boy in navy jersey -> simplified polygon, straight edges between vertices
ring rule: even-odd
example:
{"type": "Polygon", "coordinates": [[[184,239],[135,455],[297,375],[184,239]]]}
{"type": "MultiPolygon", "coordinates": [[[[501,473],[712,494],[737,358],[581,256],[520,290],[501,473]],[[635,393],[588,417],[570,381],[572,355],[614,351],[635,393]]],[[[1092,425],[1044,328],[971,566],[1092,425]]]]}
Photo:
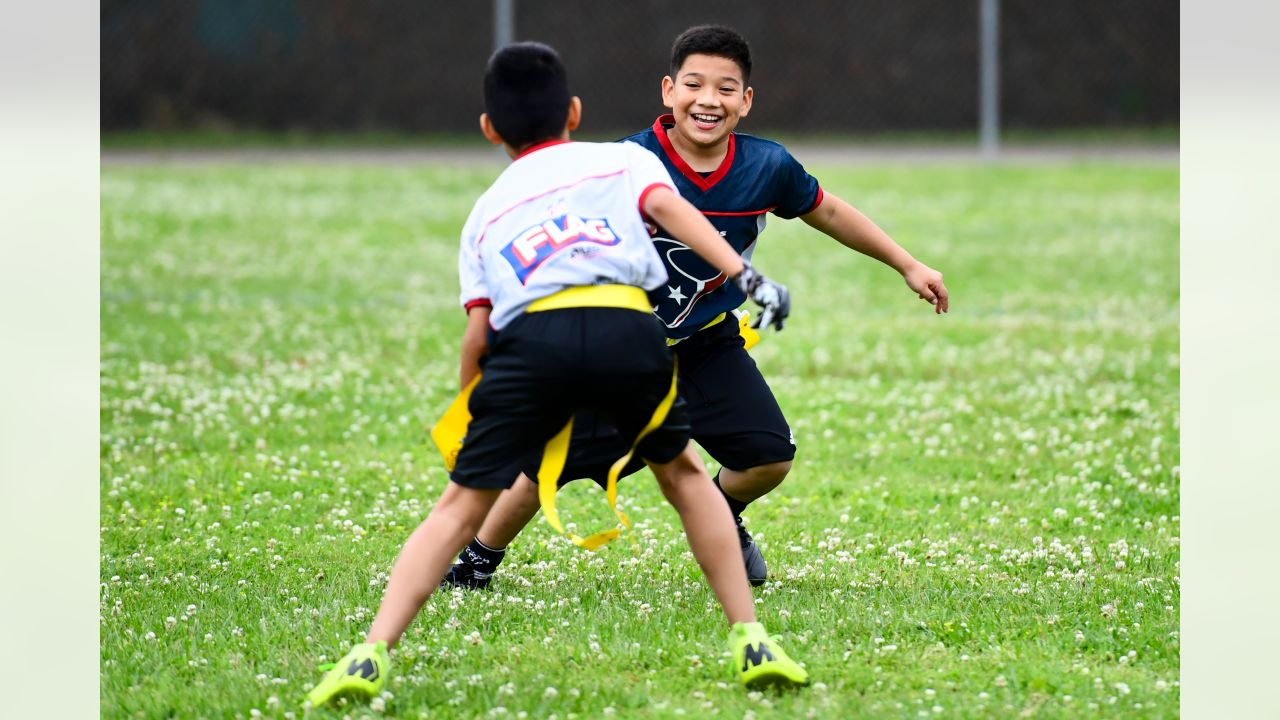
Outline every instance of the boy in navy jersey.
{"type": "MultiPolygon", "coordinates": [[[[918,261],[853,206],[821,188],[781,144],[733,131],[751,109],[754,94],[749,82],[752,64],[747,40],[731,28],[699,25],[683,32],[673,43],[670,74],[662,79],[662,98],[672,113],[658,118],[649,129],[624,139],[652,151],[669,170],[681,195],[699,209],[744,259],[750,259],[769,212],[781,218],[799,218],[845,246],[883,262],[899,272],[910,289],[941,313],[947,312],[949,300],[942,274],[918,261]]],[[[746,296],[720,273],[659,226],[653,239],[668,269],[669,281],[650,296],[679,361],[680,391],[688,403],[693,438],[722,466],[715,479],[733,514],[748,578],[754,585],[764,584],[768,567],[742,521],[742,512],[751,502],[778,487],[790,469],[795,451],[794,438],[774,396],[744,346],[735,312],[746,296]]],[[[485,587],[504,554],[507,545],[537,512],[536,463],[529,462],[524,476],[499,500],[475,539],[466,547],[445,579],[449,584],[466,587],[485,587]]],[[[602,484],[610,463],[626,444],[604,423],[579,416],[563,478],[591,478],[602,484]]]]}
{"type": "Polygon", "coordinates": [[[668,172],[653,155],[634,145],[568,142],[580,119],[581,101],[569,95],[564,65],[551,47],[525,42],[502,49],[491,58],[485,74],[482,131],[494,144],[502,144],[514,161],[477,201],[460,236],[461,304],[469,314],[460,363],[463,386],[480,376],[468,399],[471,418],[444,493],[404,545],[390,575],[380,607],[363,642],[344,655],[307,697],[313,706],[344,696],[370,698],[383,688],[390,668],[389,653],[440,581],[455,554],[474,536],[501,491],[516,479],[522,458],[541,447],[579,411],[588,410],[608,420],[628,442],[625,458],[634,452],[652,469],[663,492],[680,515],[691,547],[731,626],[729,642],[738,677],[747,687],[805,685],[808,675],[767,634],[756,617],[747,577],[735,554],[736,540],[730,513],[690,441],[687,414],[675,391],[672,357],[645,293],[664,284],[667,274],[646,230],[646,219],[667,227],[780,321],[786,317],[786,290],[753,270],[675,190],[668,172]]]}

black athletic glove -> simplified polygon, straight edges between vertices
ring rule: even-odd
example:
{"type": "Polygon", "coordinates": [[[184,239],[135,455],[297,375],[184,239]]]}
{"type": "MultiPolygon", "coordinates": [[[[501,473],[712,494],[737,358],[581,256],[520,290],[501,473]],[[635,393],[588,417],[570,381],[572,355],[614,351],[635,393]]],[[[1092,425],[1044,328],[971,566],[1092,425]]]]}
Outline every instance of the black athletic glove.
{"type": "Polygon", "coordinates": [[[755,329],[772,325],[777,331],[783,329],[784,322],[790,312],[790,299],[789,290],[784,286],[770,280],[755,270],[744,261],[745,269],[732,279],[736,285],[752,300],[761,306],[762,310],[760,314],[752,324],[755,329]]]}

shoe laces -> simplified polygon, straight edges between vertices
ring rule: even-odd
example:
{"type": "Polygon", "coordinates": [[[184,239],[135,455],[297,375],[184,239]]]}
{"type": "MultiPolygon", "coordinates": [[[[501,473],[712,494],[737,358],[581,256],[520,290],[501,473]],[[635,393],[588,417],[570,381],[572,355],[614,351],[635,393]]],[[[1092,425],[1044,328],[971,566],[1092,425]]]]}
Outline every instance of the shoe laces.
{"type": "Polygon", "coordinates": [[[741,517],[735,517],[735,524],[741,547],[746,548],[752,541],[752,537],[746,528],[741,517]]]}

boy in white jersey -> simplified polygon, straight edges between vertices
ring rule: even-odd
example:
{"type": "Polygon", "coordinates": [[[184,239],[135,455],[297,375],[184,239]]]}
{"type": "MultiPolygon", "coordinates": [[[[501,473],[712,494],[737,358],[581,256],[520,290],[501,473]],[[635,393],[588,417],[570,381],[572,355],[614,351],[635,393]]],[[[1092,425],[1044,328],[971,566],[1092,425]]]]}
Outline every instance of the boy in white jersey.
{"type": "Polygon", "coordinates": [[[485,368],[468,401],[472,418],[445,492],[402,548],[366,641],[354,647],[307,696],[314,706],[341,696],[370,698],[383,688],[389,669],[389,652],[440,581],[455,555],[475,534],[498,495],[519,475],[520,459],[547,442],[579,410],[589,409],[609,418],[653,471],[664,494],[681,516],[691,548],[731,624],[729,640],[740,680],[749,687],[805,685],[808,674],[769,637],[756,617],[730,511],[689,441],[689,427],[682,401],[675,397],[673,360],[645,292],[666,281],[666,273],[645,227],[645,217],[662,225],[734,281],[780,325],[788,311],[788,292],[751,269],[693,206],[678,195],[667,172],[653,154],[632,144],[569,143],[569,133],[578,127],[582,103],[569,95],[564,66],[552,48],[532,42],[504,47],[491,58],[485,77],[485,107],[480,126],[489,141],[503,145],[514,161],[477,202],[462,232],[459,266],[468,324],[463,340],[460,378],[465,388],[485,368]]]}

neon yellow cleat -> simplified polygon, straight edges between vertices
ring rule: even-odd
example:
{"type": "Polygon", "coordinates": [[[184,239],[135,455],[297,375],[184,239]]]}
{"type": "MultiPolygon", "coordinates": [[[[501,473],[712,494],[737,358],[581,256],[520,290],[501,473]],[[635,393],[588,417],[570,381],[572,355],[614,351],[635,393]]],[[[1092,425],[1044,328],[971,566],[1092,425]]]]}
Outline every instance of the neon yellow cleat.
{"type": "Polygon", "coordinates": [[[308,694],[307,698],[314,708],[341,697],[347,697],[368,700],[377,695],[385,684],[390,665],[386,641],[363,643],[355,646],[342,658],[308,694]]]}
{"type": "Polygon", "coordinates": [[[789,657],[779,644],[768,636],[762,624],[757,623],[735,623],[731,629],[729,641],[735,664],[738,669],[741,682],[749,689],[780,688],[791,688],[809,685],[808,673],[789,657]]]}

